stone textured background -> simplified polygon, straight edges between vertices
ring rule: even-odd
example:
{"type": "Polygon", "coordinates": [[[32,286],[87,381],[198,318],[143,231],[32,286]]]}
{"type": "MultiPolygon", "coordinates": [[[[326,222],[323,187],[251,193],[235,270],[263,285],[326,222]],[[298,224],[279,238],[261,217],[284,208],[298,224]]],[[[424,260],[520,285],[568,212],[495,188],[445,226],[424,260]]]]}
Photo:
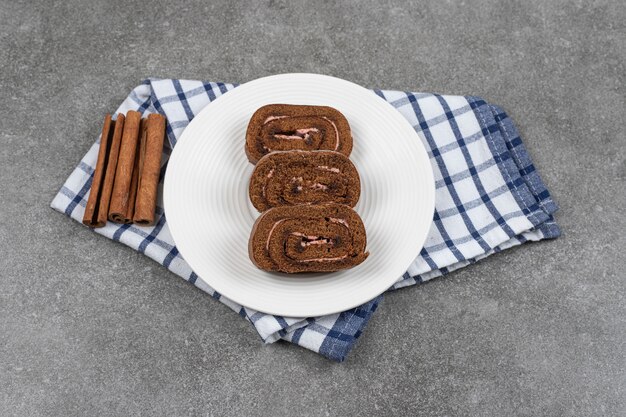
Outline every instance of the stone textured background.
{"type": "Polygon", "coordinates": [[[0,413],[7,416],[146,415],[265,415],[269,416],[394,415],[577,416],[626,415],[626,135],[626,4],[622,1],[435,1],[419,2],[223,1],[85,2],[0,1],[0,413]],[[493,257],[439,280],[388,295],[346,363],[336,364],[306,350],[284,344],[264,346],[250,326],[230,310],[140,254],[95,234],[47,207],[58,189],[100,132],[103,114],[114,110],[132,88],[147,76],[242,82],[278,72],[318,72],[341,77],[369,87],[482,96],[506,109],[516,121],[534,161],[561,208],[557,218],[565,234],[560,240],[524,246],[493,257]]]}

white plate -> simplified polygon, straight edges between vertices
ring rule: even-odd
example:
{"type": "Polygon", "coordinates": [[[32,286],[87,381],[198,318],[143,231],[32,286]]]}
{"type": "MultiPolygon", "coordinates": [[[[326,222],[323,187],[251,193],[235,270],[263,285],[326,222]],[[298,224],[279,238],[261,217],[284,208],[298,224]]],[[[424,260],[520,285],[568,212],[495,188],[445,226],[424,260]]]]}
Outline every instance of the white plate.
{"type": "Polygon", "coordinates": [[[333,77],[314,74],[283,74],[258,79],[237,87],[205,107],[191,122],[180,137],[169,160],[164,187],[164,206],[169,228],[180,253],[199,277],[224,296],[242,305],[265,313],[294,317],[311,317],[343,311],[367,302],[390,287],[405,271],[420,252],[432,221],[435,189],[432,171],[427,154],[416,132],[401,114],[376,94],[356,84],[333,77]],[[355,209],[364,221],[370,255],[360,266],[340,272],[301,276],[264,272],[254,266],[248,257],[248,238],[254,222],[259,215],[249,201],[248,184],[253,167],[248,161],[244,152],[245,132],[250,117],[257,108],[268,103],[327,105],[336,108],[346,116],[352,128],[354,147],[350,157],[359,171],[362,183],[361,197],[355,209]]]}

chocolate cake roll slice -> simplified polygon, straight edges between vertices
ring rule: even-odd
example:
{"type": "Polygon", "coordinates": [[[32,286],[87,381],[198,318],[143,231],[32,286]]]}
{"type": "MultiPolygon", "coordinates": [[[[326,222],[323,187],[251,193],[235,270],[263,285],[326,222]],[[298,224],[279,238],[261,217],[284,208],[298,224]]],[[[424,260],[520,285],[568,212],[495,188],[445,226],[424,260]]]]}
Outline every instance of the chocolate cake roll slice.
{"type": "Polygon", "coordinates": [[[245,149],[249,160],[254,164],[266,154],[275,151],[298,150],[328,150],[337,151],[349,157],[352,149],[352,139],[350,127],[346,118],[337,110],[331,107],[323,106],[271,104],[259,108],[253,115],[247,128],[245,149]]]}
{"type": "Polygon", "coordinates": [[[357,170],[351,161],[343,154],[333,151],[287,151],[270,153],[261,158],[253,171],[249,185],[249,196],[255,208],[262,212],[272,207],[303,204],[317,204],[331,202],[345,204],[351,207],[355,207],[360,195],[360,179],[357,170]]]}
{"type": "Polygon", "coordinates": [[[252,261],[258,268],[268,271],[278,271],[288,273],[313,272],[329,272],[351,268],[363,262],[370,253],[365,252],[366,244],[366,234],[362,220],[356,212],[347,206],[334,203],[319,205],[284,206],[272,208],[262,214],[255,222],[249,242],[249,254],[252,261]]]}

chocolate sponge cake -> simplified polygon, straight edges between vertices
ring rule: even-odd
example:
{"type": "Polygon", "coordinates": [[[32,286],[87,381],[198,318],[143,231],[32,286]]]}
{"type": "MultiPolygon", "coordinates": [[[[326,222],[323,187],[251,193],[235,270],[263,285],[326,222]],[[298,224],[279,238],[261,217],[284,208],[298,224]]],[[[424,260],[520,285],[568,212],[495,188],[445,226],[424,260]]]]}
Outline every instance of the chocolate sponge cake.
{"type": "Polygon", "coordinates": [[[268,271],[277,271],[289,273],[312,272],[330,272],[354,267],[367,259],[365,229],[362,221],[356,212],[346,205],[330,203],[321,205],[297,206],[284,206],[272,208],[262,214],[255,222],[249,242],[249,254],[252,261],[258,268],[268,271]]]}
{"type": "Polygon", "coordinates": [[[352,162],[343,154],[333,151],[287,151],[283,152],[273,152],[262,157],[255,166],[249,185],[249,196],[255,208],[262,212],[272,207],[303,204],[317,204],[331,202],[344,204],[354,208],[360,196],[360,180],[358,172],[352,162]]]}
{"type": "Polygon", "coordinates": [[[349,157],[352,149],[352,139],[350,127],[346,118],[337,110],[331,107],[323,106],[276,104],[270,104],[260,108],[253,114],[247,128],[245,149],[249,160],[254,163],[261,159],[264,155],[274,151],[299,150],[328,150],[337,151],[349,157]]]}

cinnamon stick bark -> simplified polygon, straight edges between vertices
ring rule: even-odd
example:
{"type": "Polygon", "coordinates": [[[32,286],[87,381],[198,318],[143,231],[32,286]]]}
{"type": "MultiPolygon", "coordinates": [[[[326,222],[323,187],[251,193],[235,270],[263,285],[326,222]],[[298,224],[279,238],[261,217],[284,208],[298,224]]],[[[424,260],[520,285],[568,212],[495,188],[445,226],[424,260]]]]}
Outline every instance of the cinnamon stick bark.
{"type": "Polygon", "coordinates": [[[147,122],[146,119],[141,119],[140,122],[139,134],[133,169],[132,177],[129,194],[128,207],[125,218],[127,223],[131,223],[132,221],[135,210],[135,205],[139,179],[141,172],[140,167],[141,149],[142,143],[145,143],[145,138],[147,126],[147,122]]]}
{"type": "Polygon", "coordinates": [[[106,209],[109,207],[101,207],[100,200],[103,182],[104,177],[115,125],[110,114],[107,114],[104,121],[97,161],[92,181],[89,197],[85,209],[83,220],[84,224],[90,227],[103,227],[106,222],[106,209]]]}
{"type": "Polygon", "coordinates": [[[103,225],[106,223],[108,216],[111,197],[115,177],[119,154],[120,147],[125,120],[124,114],[118,114],[115,123],[115,127],[109,153],[105,176],[100,199],[100,210],[98,216],[99,221],[101,221],[103,225]]]}
{"type": "Polygon", "coordinates": [[[129,214],[129,209],[131,198],[131,189],[135,164],[140,127],[141,113],[134,111],[129,111],[126,115],[114,182],[109,210],[109,220],[119,223],[128,223],[132,222],[132,210],[129,214]]]}
{"type": "Polygon", "coordinates": [[[150,114],[147,119],[146,124],[146,133],[142,138],[140,149],[139,168],[139,179],[133,220],[136,224],[144,226],[154,224],[161,162],[165,133],[165,126],[166,118],[159,114],[150,114]]]}
{"type": "Polygon", "coordinates": [[[117,166],[117,161],[120,151],[120,144],[122,141],[122,132],[124,129],[124,122],[125,118],[123,114],[118,114],[115,123],[115,128],[113,131],[113,138],[110,145],[106,170],[104,177],[104,182],[100,196],[100,202],[98,206],[98,224],[104,226],[108,220],[109,212],[109,205],[111,201],[111,193],[113,190],[113,181],[115,181],[115,169],[117,166]]]}

